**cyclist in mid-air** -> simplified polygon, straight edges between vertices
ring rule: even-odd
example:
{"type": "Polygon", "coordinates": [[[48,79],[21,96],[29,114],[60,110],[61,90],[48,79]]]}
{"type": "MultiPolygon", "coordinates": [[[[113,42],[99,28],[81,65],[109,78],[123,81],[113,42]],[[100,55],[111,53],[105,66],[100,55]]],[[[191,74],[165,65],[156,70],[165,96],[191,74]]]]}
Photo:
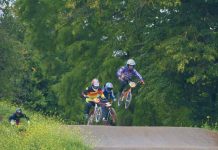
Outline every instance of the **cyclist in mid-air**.
{"type": "Polygon", "coordinates": [[[92,86],[85,88],[87,89],[82,92],[82,97],[85,98],[86,102],[84,113],[85,120],[89,119],[88,118],[90,109],[95,106],[95,102],[93,102],[94,100],[95,99],[99,97],[102,99],[105,99],[105,97],[101,88],[100,89],[100,84],[98,78],[97,80],[96,78],[92,80],[91,85],[92,86]]]}
{"type": "Polygon", "coordinates": [[[21,118],[25,118],[27,120],[28,124],[30,123],[29,118],[30,117],[25,116],[27,115],[23,113],[21,108],[17,108],[15,112],[16,113],[14,113],[9,117],[9,121],[11,124],[12,125],[16,125],[14,124],[19,125],[20,121],[21,118]]]}
{"type": "Polygon", "coordinates": [[[128,59],[125,66],[122,66],[122,67],[118,69],[117,74],[118,80],[119,78],[120,84],[119,95],[121,95],[121,94],[125,88],[128,84],[129,81],[131,81],[133,76],[137,77],[140,80],[141,84],[144,84],[144,81],[142,77],[137,71],[135,68],[136,63],[135,62],[133,59],[128,59]]]}
{"type": "MultiPolygon", "coordinates": [[[[103,102],[105,103],[110,102],[112,104],[113,101],[117,101],[116,100],[113,90],[113,84],[110,82],[108,82],[104,85],[103,90],[104,95],[106,98],[103,102]]],[[[102,116],[102,120],[105,125],[107,121],[108,108],[105,106],[103,107],[102,108],[102,114],[103,112],[102,116]]]]}

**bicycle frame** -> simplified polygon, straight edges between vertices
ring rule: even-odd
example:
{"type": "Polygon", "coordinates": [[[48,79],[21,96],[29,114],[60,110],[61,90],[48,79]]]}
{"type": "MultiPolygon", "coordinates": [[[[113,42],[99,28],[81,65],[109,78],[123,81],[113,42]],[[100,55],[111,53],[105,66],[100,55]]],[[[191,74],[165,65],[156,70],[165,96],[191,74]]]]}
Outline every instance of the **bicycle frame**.
{"type": "Polygon", "coordinates": [[[102,110],[100,106],[96,103],[95,104],[94,111],[95,121],[96,123],[100,122],[102,115],[102,110]]]}
{"type": "Polygon", "coordinates": [[[137,83],[130,81],[129,81],[128,85],[129,83],[129,88],[125,91],[124,91],[123,95],[125,98],[128,94],[128,93],[132,91],[132,89],[136,87],[137,85],[137,83]]]}
{"type": "Polygon", "coordinates": [[[131,102],[132,97],[132,93],[131,93],[133,88],[135,88],[138,84],[138,82],[136,83],[132,81],[129,81],[128,84],[129,84],[129,88],[126,88],[128,89],[122,92],[122,96],[121,97],[119,101],[118,99],[118,107],[120,104],[120,100],[123,101],[124,101],[125,98],[125,108],[126,110],[129,106],[131,102]]]}
{"type": "Polygon", "coordinates": [[[108,111],[109,109],[107,117],[107,121],[109,125],[115,125],[116,123],[117,118],[116,111],[115,112],[114,108],[110,107],[109,106],[108,111]]]}
{"type": "Polygon", "coordinates": [[[99,99],[98,101],[94,100],[96,101],[92,101],[95,102],[94,110],[91,112],[90,112],[88,120],[87,125],[90,125],[95,123],[99,123],[101,119],[102,115],[101,105],[100,107],[99,104],[99,99]]]}
{"type": "MultiPolygon", "coordinates": [[[[112,121],[112,124],[115,124],[116,120],[116,113],[114,109],[113,110],[112,106],[110,102],[103,102],[97,101],[99,102],[94,101],[95,103],[94,109],[93,110],[90,114],[87,124],[88,125],[98,124],[102,119],[102,106],[103,106],[107,107],[108,111],[107,118],[108,121],[112,121]],[[108,120],[109,118],[110,116],[112,119],[113,120],[108,120]]],[[[111,124],[110,122],[107,123],[111,124]]]]}
{"type": "Polygon", "coordinates": [[[105,122],[103,122],[105,126],[106,125],[115,125],[117,120],[117,117],[115,109],[113,108],[111,103],[109,102],[103,102],[101,103],[100,104],[100,105],[106,107],[108,109],[107,116],[106,121],[107,119],[107,123],[105,124],[105,122]]]}

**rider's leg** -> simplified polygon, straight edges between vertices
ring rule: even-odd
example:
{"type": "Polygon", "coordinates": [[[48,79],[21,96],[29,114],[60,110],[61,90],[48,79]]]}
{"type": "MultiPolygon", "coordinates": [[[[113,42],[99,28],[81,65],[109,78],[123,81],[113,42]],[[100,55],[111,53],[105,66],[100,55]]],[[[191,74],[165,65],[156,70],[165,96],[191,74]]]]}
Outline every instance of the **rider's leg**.
{"type": "Polygon", "coordinates": [[[103,119],[107,120],[108,108],[106,106],[102,106],[102,115],[103,119]]]}
{"type": "Polygon", "coordinates": [[[104,125],[107,125],[107,120],[108,108],[106,106],[102,106],[102,121],[104,125]]]}
{"type": "Polygon", "coordinates": [[[84,114],[85,120],[87,120],[89,115],[89,112],[92,106],[96,105],[95,104],[94,102],[87,102],[85,106],[84,114]]]}
{"type": "Polygon", "coordinates": [[[16,125],[19,125],[20,121],[18,118],[16,121],[16,125]]]}
{"type": "MultiPolygon", "coordinates": [[[[102,118],[103,124],[106,124],[107,122],[107,120],[108,108],[104,105],[101,106],[102,110],[102,118]]],[[[109,102],[108,99],[105,99],[103,100],[100,101],[105,104],[109,102]]]]}
{"type": "Polygon", "coordinates": [[[127,87],[128,83],[128,81],[124,80],[125,81],[120,81],[120,86],[118,98],[119,98],[124,89],[127,87]]]}

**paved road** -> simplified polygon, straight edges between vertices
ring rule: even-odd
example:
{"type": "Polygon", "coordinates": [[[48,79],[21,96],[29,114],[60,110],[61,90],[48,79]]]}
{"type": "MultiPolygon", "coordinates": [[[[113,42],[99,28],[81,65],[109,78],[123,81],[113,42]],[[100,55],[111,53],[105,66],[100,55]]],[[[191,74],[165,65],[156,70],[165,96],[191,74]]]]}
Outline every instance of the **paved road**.
{"type": "Polygon", "coordinates": [[[77,126],[81,130],[82,134],[85,134],[88,141],[95,144],[95,149],[98,150],[156,150],[218,150],[218,133],[214,132],[204,129],[197,128],[177,127],[135,127],[113,126],[77,126]],[[95,139],[94,141],[90,141],[90,139],[95,139]]]}

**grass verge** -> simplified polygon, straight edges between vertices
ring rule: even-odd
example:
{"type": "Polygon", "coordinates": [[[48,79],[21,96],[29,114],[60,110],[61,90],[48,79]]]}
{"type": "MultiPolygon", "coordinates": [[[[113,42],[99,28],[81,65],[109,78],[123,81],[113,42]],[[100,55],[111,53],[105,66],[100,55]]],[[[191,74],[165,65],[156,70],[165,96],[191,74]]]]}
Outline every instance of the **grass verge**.
{"type": "Polygon", "coordinates": [[[1,149],[8,150],[65,150],[88,150],[92,148],[88,146],[83,142],[83,139],[78,129],[74,128],[70,130],[68,128],[64,128],[62,124],[54,119],[45,117],[39,114],[27,111],[23,109],[23,112],[29,117],[31,121],[30,125],[26,125],[25,121],[21,121],[21,125],[17,126],[11,126],[8,121],[8,117],[15,111],[16,107],[4,101],[0,101],[0,115],[1,119],[0,124],[0,145],[1,149]]]}

